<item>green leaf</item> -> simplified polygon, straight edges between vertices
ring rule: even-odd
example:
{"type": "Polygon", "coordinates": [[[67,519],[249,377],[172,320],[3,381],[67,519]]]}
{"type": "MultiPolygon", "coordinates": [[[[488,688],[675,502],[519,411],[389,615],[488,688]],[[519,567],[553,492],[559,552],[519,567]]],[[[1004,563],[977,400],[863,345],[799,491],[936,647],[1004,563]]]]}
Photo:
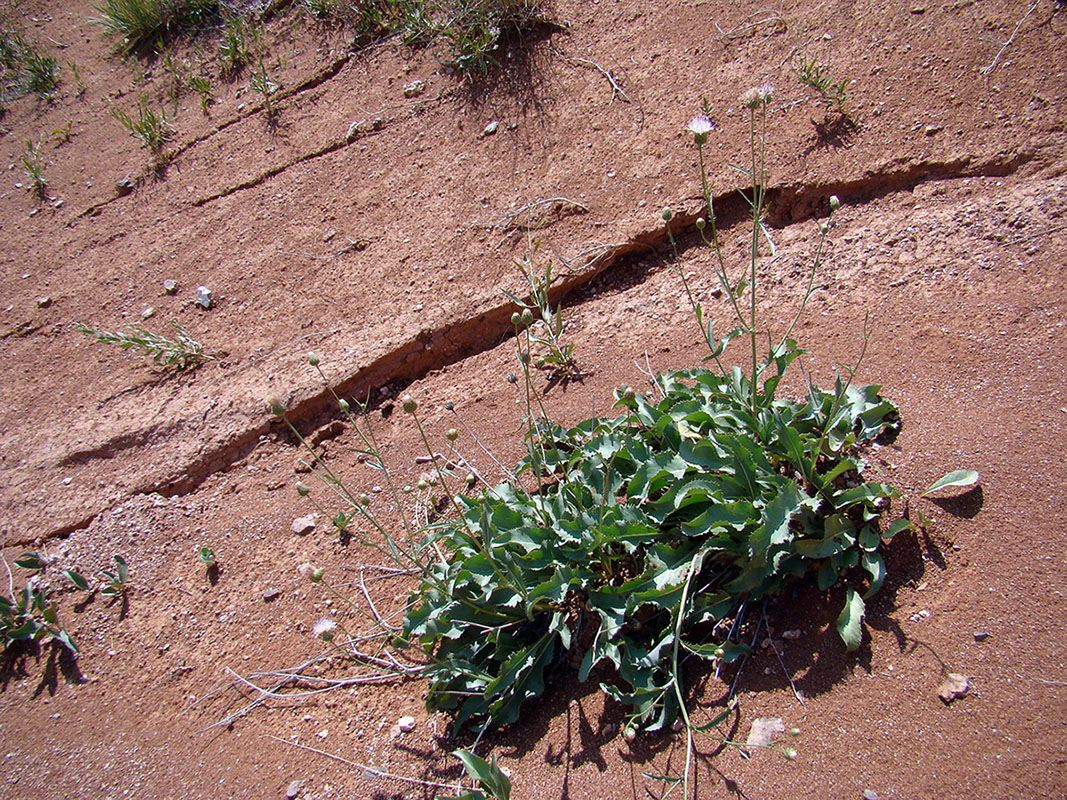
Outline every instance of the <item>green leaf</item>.
{"type": "Polygon", "coordinates": [[[886,576],[886,568],[882,554],[875,552],[870,553],[864,553],[861,559],[861,564],[871,577],[871,583],[869,588],[863,596],[864,599],[868,599],[876,594],[880,589],[886,576]]]}
{"type": "Polygon", "coordinates": [[[47,564],[44,559],[37,551],[26,551],[13,562],[18,567],[29,570],[43,570],[47,564]]]}
{"type": "Polygon", "coordinates": [[[975,485],[980,479],[979,472],[972,470],[957,470],[946,474],[936,481],[927,489],[923,492],[921,496],[926,496],[940,489],[951,487],[962,487],[975,485]]]}
{"type": "Polygon", "coordinates": [[[89,585],[87,579],[78,572],[71,570],[64,570],[63,574],[81,591],[89,591],[89,585]]]}
{"type": "Polygon", "coordinates": [[[459,750],[452,753],[463,762],[466,773],[472,779],[478,781],[482,788],[488,792],[496,800],[510,800],[511,782],[498,766],[495,754],[491,764],[466,750],[459,750]]]}
{"type": "Polygon", "coordinates": [[[862,622],[865,611],[865,604],[863,599],[854,589],[848,588],[846,595],[846,602],[837,619],[836,625],[837,631],[844,642],[848,651],[853,651],[859,648],[862,638],[862,622]]]}

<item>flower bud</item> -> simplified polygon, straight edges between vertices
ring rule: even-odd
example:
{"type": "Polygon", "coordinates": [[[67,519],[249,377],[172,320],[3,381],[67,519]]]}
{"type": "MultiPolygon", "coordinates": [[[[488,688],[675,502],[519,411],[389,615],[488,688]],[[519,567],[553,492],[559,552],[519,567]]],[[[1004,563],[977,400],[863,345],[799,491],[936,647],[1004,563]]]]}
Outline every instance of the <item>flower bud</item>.
{"type": "Polygon", "coordinates": [[[323,581],[324,569],[320,567],[314,569],[309,573],[309,578],[311,582],[316,583],[323,581]]]}
{"type": "Polygon", "coordinates": [[[448,441],[453,442],[458,438],[458,432],[455,428],[451,428],[446,431],[445,437],[448,441]]]}
{"type": "Polygon", "coordinates": [[[706,220],[702,217],[698,217],[695,222],[695,226],[699,231],[703,231],[706,226],[706,220]]]}
{"type": "Polygon", "coordinates": [[[790,760],[796,760],[798,756],[797,750],[791,747],[787,747],[783,752],[786,758],[790,760]]]}
{"type": "Polygon", "coordinates": [[[788,730],[788,734],[792,737],[798,737],[801,733],[801,729],[798,727],[793,727],[788,730]]]}
{"type": "Polygon", "coordinates": [[[348,414],[350,410],[350,405],[345,399],[341,398],[338,402],[340,410],[342,411],[342,413],[348,414]]]}
{"type": "Polygon", "coordinates": [[[453,411],[454,409],[454,403],[451,401],[446,401],[444,405],[444,408],[449,411],[453,411]]]}
{"type": "Polygon", "coordinates": [[[530,362],[531,358],[529,351],[521,351],[518,356],[519,362],[527,366],[530,362]]]}
{"type": "Polygon", "coordinates": [[[520,326],[521,318],[519,312],[513,312],[510,318],[511,324],[516,327],[520,326]]]}
{"type": "Polygon", "coordinates": [[[829,203],[831,210],[836,210],[840,208],[841,204],[840,200],[837,195],[831,195],[829,199],[829,203]]]}
{"type": "Polygon", "coordinates": [[[416,485],[416,488],[421,491],[426,490],[429,486],[429,482],[424,478],[420,478],[416,485]]]}
{"type": "Polygon", "coordinates": [[[359,504],[364,507],[369,505],[370,499],[367,494],[361,494],[358,499],[359,504]]]}
{"type": "Polygon", "coordinates": [[[662,217],[664,221],[670,221],[673,217],[673,210],[669,207],[665,207],[662,212],[662,217]]]}
{"type": "Polygon", "coordinates": [[[306,485],[302,483],[298,483],[296,488],[299,496],[304,497],[308,495],[311,489],[306,485]]]}
{"type": "Polygon", "coordinates": [[[827,234],[830,229],[829,225],[825,222],[821,222],[819,225],[820,232],[823,234],[827,234]]]}
{"type": "Polygon", "coordinates": [[[279,397],[275,395],[271,395],[266,398],[266,401],[272,413],[277,416],[284,416],[286,409],[279,397]]]}
{"type": "Polygon", "coordinates": [[[532,324],[533,320],[533,315],[531,309],[524,309],[521,314],[521,321],[523,325],[528,327],[532,324]]]}
{"type": "Polygon", "coordinates": [[[317,367],[319,363],[320,358],[318,354],[314,352],[308,352],[308,360],[309,364],[313,367],[317,367]]]}
{"type": "Polygon", "coordinates": [[[473,487],[477,480],[476,476],[470,473],[465,478],[468,489],[473,487]]]}
{"type": "Polygon", "coordinates": [[[509,373],[506,377],[507,381],[512,384],[516,384],[518,379],[514,373],[509,373]]]}
{"type": "Polygon", "coordinates": [[[410,394],[405,394],[402,398],[402,408],[405,413],[414,414],[417,408],[417,403],[410,394]]]}

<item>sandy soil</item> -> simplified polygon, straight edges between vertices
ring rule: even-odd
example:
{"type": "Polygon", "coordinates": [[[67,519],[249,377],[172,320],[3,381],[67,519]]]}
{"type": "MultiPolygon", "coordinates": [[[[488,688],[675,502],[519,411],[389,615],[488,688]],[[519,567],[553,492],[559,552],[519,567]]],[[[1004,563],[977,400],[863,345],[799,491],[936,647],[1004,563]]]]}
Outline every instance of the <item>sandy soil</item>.
{"type": "MultiPolygon", "coordinates": [[[[474,436],[506,463],[518,457],[520,412],[505,376],[516,369],[504,290],[521,291],[517,259],[535,238],[560,275],[557,291],[585,378],[545,391],[555,418],[570,423],[607,410],[614,385],[644,385],[643,371],[693,366],[703,353],[671,260],[659,210],[672,205],[686,269],[715,319],[729,319],[693,230],[701,183],[686,125],[705,97],[714,111],[710,177],[733,264],[744,258],[735,164],[746,160],[746,123],[738,99],[746,88],[769,79],[779,98],[770,128],[771,228],[780,256],[763,264],[771,327],[788,323],[830,194],[842,198],[819,288],[800,329],[808,372],[828,384],[835,363],[854,360],[867,314],[874,329],[860,379],[881,384],[902,410],[903,432],[873,460],[932,522],[925,534],[893,541],[888,582],[868,618],[869,639],[849,655],[832,629],[840,598],[801,584],[766,612],[775,631],[802,630],[778,658],[763,649],[745,665],[732,733],[743,739],[753,718],[773,715],[801,729],[796,762],[767,751],[745,760],[732,748],[700,759],[695,797],[768,798],[1066,797],[1067,691],[1063,675],[1067,510],[1064,266],[1067,261],[1066,77],[1060,55],[1067,15],[1055,2],[782,3],[757,9],[721,2],[554,2],[559,29],[514,46],[500,79],[474,87],[443,69],[441,45],[412,49],[390,41],[356,51],[343,31],[313,26],[293,3],[265,23],[262,46],[279,89],[271,122],[245,74],[219,81],[216,39],[174,45],[171,63],[215,73],[215,102],[202,114],[195,92],[172,97],[172,68],[114,55],[87,2],[7,2],[5,16],[57,57],[63,80],[53,100],[8,99],[0,125],[0,339],[7,400],[0,407],[0,533],[8,562],[30,546],[47,554],[64,624],[82,650],[76,662],[44,650],[6,658],[0,676],[0,798],[284,797],[293,780],[304,798],[434,797],[433,788],[378,778],[362,767],[445,784],[459,778],[448,717],[424,711],[422,683],[397,681],[260,701],[239,679],[297,666],[324,654],[310,627],[324,614],[363,624],[296,571],[309,561],[355,593],[361,573],[380,611],[400,609],[413,579],[374,572],[380,556],[318,530],[297,537],[290,523],[314,510],[294,491],[301,452],[263,403],[277,393],[332,466],[378,502],[381,478],[355,457],[355,440],[305,359],[312,349],[342,395],[374,398],[370,416],[400,483],[418,480],[422,445],[393,400],[409,391],[422,406],[433,442],[462,418],[461,450],[492,471],[474,436]],[[112,329],[136,322],[160,331],[175,319],[215,357],[193,373],[167,374],[78,333],[76,321],[112,329]],[[134,112],[142,96],[175,112],[169,165],[158,170],[109,111],[134,112]],[[793,73],[798,57],[817,58],[848,79],[850,125],[810,101],[793,73]],[[129,602],[109,605],[63,586],[60,569],[97,572],[119,553],[131,564],[129,602]],[[981,487],[954,499],[917,499],[933,479],[957,467],[979,470],[981,487]],[[41,141],[48,197],[32,195],[20,161],[28,141],[41,141]],[[945,672],[968,675],[972,692],[948,706],[936,693],[945,672]],[[195,554],[205,544],[218,554],[218,580],[209,582],[195,554]],[[395,736],[391,728],[402,715],[415,716],[415,731],[395,736]],[[193,303],[200,284],[214,293],[210,311],[193,303]]],[[[659,797],[664,787],[642,776],[680,766],[679,736],[621,737],[622,712],[591,682],[556,685],[519,723],[481,743],[511,773],[517,798],[659,797]]],[[[735,676],[694,675],[694,709],[711,717],[735,676]]],[[[316,677],[354,676],[359,668],[336,656],[306,667],[316,677]]]]}

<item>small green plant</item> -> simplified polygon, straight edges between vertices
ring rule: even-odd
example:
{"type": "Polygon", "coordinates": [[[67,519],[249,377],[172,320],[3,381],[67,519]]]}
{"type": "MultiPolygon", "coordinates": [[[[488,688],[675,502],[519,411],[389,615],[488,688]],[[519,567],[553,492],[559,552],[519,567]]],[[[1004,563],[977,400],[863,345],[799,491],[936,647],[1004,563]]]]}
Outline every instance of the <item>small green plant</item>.
{"type": "Polygon", "coordinates": [[[219,0],[106,0],[103,4],[93,7],[101,16],[93,21],[103,27],[107,33],[119,37],[119,50],[124,54],[148,55],[160,48],[169,38],[203,24],[218,11],[219,0]]]}
{"type": "Polygon", "coordinates": [[[255,40],[258,35],[256,29],[251,24],[246,22],[244,17],[238,14],[231,17],[224,28],[219,46],[219,54],[222,61],[222,70],[225,75],[235,75],[239,72],[250,62],[251,54],[249,39],[255,40]]]}
{"type": "Polygon", "coordinates": [[[440,27],[440,33],[448,40],[452,53],[452,65],[458,74],[469,79],[485,76],[494,66],[499,66],[499,46],[509,37],[520,35],[534,26],[547,21],[542,4],[533,0],[454,0],[449,7],[448,19],[440,27]]]}
{"type": "Polygon", "coordinates": [[[511,784],[510,780],[499,767],[495,754],[490,763],[467,750],[459,750],[452,753],[463,763],[465,774],[478,787],[451,798],[438,798],[438,800],[510,800],[511,790],[511,784]]]}
{"type": "Polygon", "coordinates": [[[210,77],[201,75],[191,77],[190,82],[191,86],[198,96],[202,113],[207,114],[210,106],[214,101],[213,86],[210,77]]]}
{"type": "Polygon", "coordinates": [[[113,599],[125,597],[129,589],[128,582],[128,567],[126,562],[120,555],[115,555],[113,559],[115,563],[113,570],[102,570],[100,576],[103,582],[100,591],[102,595],[113,599]]]}
{"type": "Polygon", "coordinates": [[[250,78],[250,87],[261,95],[268,121],[273,121],[276,113],[276,109],[273,104],[272,97],[279,87],[277,83],[272,80],[262,59],[260,59],[250,78]]]}
{"type": "Polygon", "coordinates": [[[90,586],[88,580],[80,573],[74,570],[64,570],[64,575],[79,589],[92,595],[98,591],[101,595],[113,599],[125,599],[129,590],[128,581],[128,566],[125,560],[119,555],[113,556],[114,566],[113,570],[101,570],[98,575],[99,585],[95,587],[90,586]]]}
{"type": "Polygon", "coordinates": [[[82,333],[95,337],[98,342],[116,345],[124,350],[135,350],[145,357],[151,357],[156,366],[167,368],[173,367],[180,371],[194,369],[206,360],[212,357],[203,353],[202,345],[191,337],[179,323],[171,321],[171,325],[174,331],[174,339],[147,330],[139,326],[128,326],[128,331],[109,331],[75,322],[75,329],[82,333]]]}
{"type": "Polygon", "coordinates": [[[44,175],[45,164],[41,152],[42,146],[41,142],[34,143],[26,140],[25,150],[21,157],[21,161],[31,184],[30,188],[38,199],[44,200],[47,196],[47,181],[44,175]]]}
{"type": "Polygon", "coordinates": [[[21,32],[16,30],[0,29],[0,81],[3,85],[4,93],[15,95],[33,93],[44,99],[50,99],[59,85],[59,69],[53,57],[42,52],[33,44],[28,41],[21,32]]]}
{"type": "Polygon", "coordinates": [[[198,560],[209,570],[216,566],[216,556],[214,550],[207,546],[202,546],[198,551],[198,560]]]}
{"type": "Polygon", "coordinates": [[[57,147],[61,146],[70,142],[74,135],[72,126],[73,126],[72,120],[68,120],[68,123],[63,127],[51,130],[51,137],[56,143],[57,147]]]}
{"type": "MultiPolygon", "coordinates": [[[[50,598],[48,590],[37,586],[33,574],[27,578],[21,591],[15,592],[13,577],[5,560],[9,581],[9,588],[6,595],[0,595],[0,638],[3,642],[5,651],[14,645],[27,642],[38,642],[50,639],[74,653],[78,652],[76,645],[59,623],[57,607],[50,598]]],[[[35,573],[45,569],[45,561],[39,553],[30,551],[22,554],[14,563],[18,567],[35,573]]]]}
{"type": "Polygon", "coordinates": [[[516,263],[529,287],[529,294],[525,299],[507,291],[503,292],[522,310],[512,315],[512,323],[518,336],[524,333],[527,337],[526,348],[528,352],[535,345],[543,350],[534,357],[534,366],[551,371],[553,379],[562,380],[579,378],[581,374],[574,357],[574,342],[565,342],[563,336],[566,328],[560,306],[553,310],[549,298],[549,291],[553,281],[551,260],[547,263],[543,275],[535,274],[532,261],[538,249],[534,246],[529,254],[516,263]]]}
{"type": "Polygon", "coordinates": [[[76,94],[79,98],[83,96],[87,90],[87,86],[81,77],[80,72],[75,62],[71,61],[67,61],[67,66],[74,80],[75,84],[76,94]]]}
{"type": "Polygon", "coordinates": [[[140,142],[142,147],[148,148],[157,157],[161,156],[164,145],[173,139],[174,130],[163,108],[156,111],[149,107],[147,98],[142,97],[138,110],[138,115],[135,120],[128,114],[120,109],[112,108],[111,113],[119,123],[129,134],[140,142]]]}
{"type": "Polygon", "coordinates": [[[796,69],[796,74],[800,83],[813,89],[818,93],[817,100],[828,106],[832,106],[841,111],[848,98],[846,87],[849,79],[843,79],[838,82],[827,70],[826,66],[814,59],[807,59],[801,54],[796,69]]]}

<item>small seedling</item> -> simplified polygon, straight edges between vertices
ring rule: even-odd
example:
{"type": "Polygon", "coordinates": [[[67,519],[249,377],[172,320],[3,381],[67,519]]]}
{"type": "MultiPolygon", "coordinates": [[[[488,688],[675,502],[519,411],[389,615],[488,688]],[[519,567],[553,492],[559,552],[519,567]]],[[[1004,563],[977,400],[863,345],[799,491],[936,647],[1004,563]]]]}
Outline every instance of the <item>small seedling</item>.
{"type": "Polygon", "coordinates": [[[243,17],[237,15],[232,17],[223,32],[219,48],[219,54],[223,63],[223,73],[227,75],[234,75],[250,62],[250,48],[247,40],[250,32],[253,39],[256,35],[255,29],[247,26],[243,17]]]}
{"type": "Polygon", "coordinates": [[[265,63],[260,59],[255,70],[253,71],[250,82],[251,88],[262,96],[265,109],[268,119],[273,119],[275,113],[275,109],[272,102],[272,96],[279,88],[278,84],[271,79],[267,71],[265,63]]]}
{"type": "MultiPolygon", "coordinates": [[[[21,642],[36,642],[49,637],[73,653],[77,653],[77,647],[64,629],[59,625],[57,607],[51,600],[47,589],[37,587],[32,574],[26,581],[21,592],[15,592],[11,573],[8,569],[9,589],[7,595],[0,595],[0,640],[5,650],[21,642]]],[[[17,567],[35,572],[43,570],[46,565],[45,559],[38,553],[31,551],[22,554],[14,563],[17,567]]]]}
{"type": "Polygon", "coordinates": [[[199,96],[201,110],[206,116],[209,107],[214,101],[213,90],[213,86],[209,77],[205,76],[193,76],[190,80],[190,84],[193,89],[199,96]]]}
{"type": "Polygon", "coordinates": [[[111,113],[125,130],[133,137],[139,140],[142,147],[146,147],[158,156],[162,151],[163,146],[173,138],[174,130],[163,109],[156,111],[149,107],[147,98],[142,98],[138,111],[138,116],[136,120],[120,109],[112,109],[111,113]]]}
{"type": "Polygon", "coordinates": [[[70,119],[67,124],[61,128],[53,129],[51,132],[51,137],[56,143],[57,147],[61,146],[70,142],[74,135],[72,128],[72,122],[70,119]]]}
{"type": "Polygon", "coordinates": [[[165,368],[174,367],[179,371],[196,368],[205,360],[213,358],[203,353],[201,344],[192,338],[178,322],[170,321],[175,333],[175,339],[151,332],[141,327],[131,325],[128,332],[114,331],[107,331],[80,323],[75,323],[75,330],[93,336],[101,343],[114,344],[125,350],[134,349],[139,351],[141,355],[152,358],[155,365],[165,368]]]}
{"type": "Polygon", "coordinates": [[[216,556],[214,551],[210,547],[204,546],[198,550],[198,560],[204,565],[207,570],[210,570],[216,566],[216,556]]]}
{"type": "Polygon", "coordinates": [[[848,82],[847,78],[837,82],[829,72],[825,72],[826,66],[814,59],[808,60],[801,54],[796,71],[800,83],[814,89],[819,95],[816,99],[828,106],[834,106],[841,111],[848,97],[846,87],[848,82]]]}
{"type": "Polygon", "coordinates": [[[44,162],[41,154],[42,142],[34,143],[26,140],[25,152],[21,155],[21,161],[31,182],[31,189],[39,199],[45,199],[47,195],[47,181],[44,175],[44,162]]]}
{"type": "Polygon", "coordinates": [[[102,570],[100,576],[103,582],[100,592],[104,597],[114,598],[125,597],[128,591],[128,566],[124,559],[118,555],[113,556],[115,564],[114,571],[102,570]]]}
{"type": "Polygon", "coordinates": [[[82,97],[87,90],[87,86],[81,77],[76,62],[70,61],[66,63],[75,82],[76,96],[82,97]]]}
{"type": "Polygon", "coordinates": [[[530,288],[528,297],[524,299],[505,290],[505,295],[521,308],[511,319],[517,331],[524,329],[528,331],[529,343],[540,346],[548,351],[533,360],[536,367],[549,370],[555,379],[574,379],[582,376],[574,357],[575,345],[571,342],[564,342],[563,337],[566,327],[559,306],[553,309],[549,300],[549,291],[553,281],[551,260],[547,264],[543,275],[535,274],[531,260],[537,249],[536,244],[523,260],[515,262],[530,288]]]}
{"type": "Polygon", "coordinates": [[[499,767],[495,754],[490,763],[466,750],[458,750],[452,754],[462,761],[467,778],[477,783],[478,788],[469,790],[454,798],[441,798],[441,800],[509,800],[511,795],[511,781],[499,767]]]}

